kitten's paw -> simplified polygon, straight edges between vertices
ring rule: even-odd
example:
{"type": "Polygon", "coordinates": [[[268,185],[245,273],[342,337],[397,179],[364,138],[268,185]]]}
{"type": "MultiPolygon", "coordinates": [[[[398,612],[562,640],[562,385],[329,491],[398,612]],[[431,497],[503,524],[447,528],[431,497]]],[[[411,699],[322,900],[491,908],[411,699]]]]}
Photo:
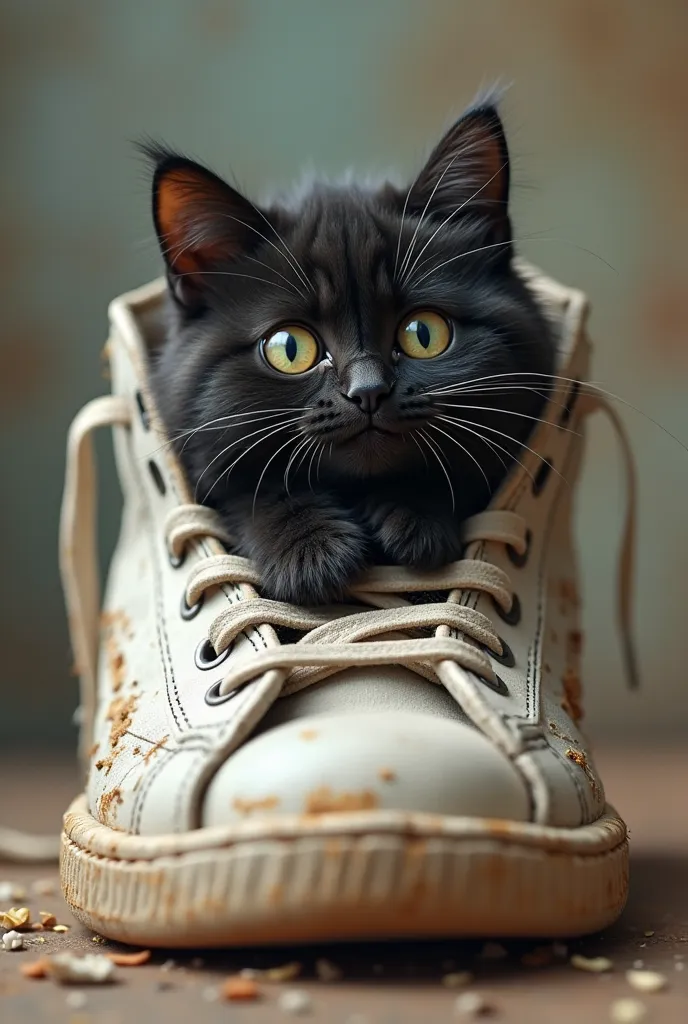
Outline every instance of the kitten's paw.
{"type": "Polygon", "coordinates": [[[341,599],[351,579],[364,567],[366,544],[364,533],[357,524],[343,520],[338,510],[305,506],[295,508],[282,537],[263,547],[256,560],[262,577],[261,591],[266,597],[301,605],[323,604],[341,599]]]}
{"type": "Polygon", "coordinates": [[[367,517],[374,535],[387,557],[397,564],[434,569],[460,558],[462,549],[459,525],[450,518],[437,518],[425,515],[407,507],[387,503],[367,510],[367,517]]]}

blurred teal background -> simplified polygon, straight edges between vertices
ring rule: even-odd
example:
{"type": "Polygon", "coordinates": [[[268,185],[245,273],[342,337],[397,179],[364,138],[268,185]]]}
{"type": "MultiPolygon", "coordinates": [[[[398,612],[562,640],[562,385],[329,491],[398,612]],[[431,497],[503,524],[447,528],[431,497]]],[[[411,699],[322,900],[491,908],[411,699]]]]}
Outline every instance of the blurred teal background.
{"type": "MultiPolygon", "coordinates": [[[[326,172],[398,168],[411,175],[426,149],[480,86],[499,78],[511,85],[504,109],[515,165],[514,213],[524,252],[548,272],[584,289],[593,301],[592,331],[596,340],[595,379],[688,442],[688,252],[687,4],[674,0],[649,4],[633,0],[348,0],[0,0],[0,213],[2,312],[0,340],[0,567],[3,585],[0,612],[0,743],[25,747],[72,742],[71,715],[76,702],[57,568],[57,527],[67,425],[82,403],[106,389],[100,362],[110,298],[159,274],[145,176],[129,141],[147,132],[232,174],[252,194],[291,181],[305,164],[326,172]]],[[[586,681],[589,730],[596,736],[632,739],[647,731],[668,741],[688,735],[686,656],[688,453],[652,423],[621,404],[635,445],[641,482],[636,621],[645,686],[640,696],[624,692],[615,617],[615,556],[622,516],[622,482],[612,437],[604,426],[593,427],[580,512],[586,607],[586,681]]],[[[118,487],[109,476],[101,490],[105,544],[114,536],[118,512],[118,487]]]]}

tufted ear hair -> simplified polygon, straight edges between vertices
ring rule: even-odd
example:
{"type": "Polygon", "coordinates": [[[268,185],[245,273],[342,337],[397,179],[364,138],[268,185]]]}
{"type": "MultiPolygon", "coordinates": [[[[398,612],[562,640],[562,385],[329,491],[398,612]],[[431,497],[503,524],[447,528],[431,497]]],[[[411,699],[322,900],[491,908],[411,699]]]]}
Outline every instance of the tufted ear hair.
{"type": "Polygon", "coordinates": [[[152,190],[154,223],[161,251],[166,264],[171,289],[176,299],[185,306],[196,307],[203,304],[204,280],[214,267],[249,252],[258,245],[266,227],[265,219],[251,202],[211,171],[194,161],[156,144],[147,143],[140,147],[154,166],[152,190]]]}
{"type": "Polygon", "coordinates": [[[510,169],[507,143],[501,120],[493,102],[485,101],[469,109],[454,123],[434,149],[413,185],[409,197],[409,208],[419,214],[425,211],[425,216],[443,219],[464,209],[468,212],[479,213],[488,220],[495,237],[510,238],[508,209],[510,169]]]}

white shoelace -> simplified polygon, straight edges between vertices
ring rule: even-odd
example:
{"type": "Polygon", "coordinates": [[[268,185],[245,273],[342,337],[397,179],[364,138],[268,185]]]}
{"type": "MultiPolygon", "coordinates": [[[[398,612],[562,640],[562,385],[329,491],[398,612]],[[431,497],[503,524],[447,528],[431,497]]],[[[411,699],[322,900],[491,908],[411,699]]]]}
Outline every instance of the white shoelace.
{"type": "MultiPolygon", "coordinates": [[[[230,664],[218,689],[218,698],[228,698],[246,683],[273,669],[282,672],[281,696],[289,695],[349,666],[392,664],[407,666],[430,681],[458,688],[457,666],[495,686],[498,682],[489,655],[500,657],[504,648],[490,617],[461,603],[467,591],[487,593],[505,616],[510,613],[515,591],[507,573],[486,561],[466,557],[432,573],[397,567],[376,567],[361,575],[349,589],[359,610],[345,606],[311,609],[250,595],[261,580],[251,561],[233,554],[207,554],[206,539],[229,543],[218,518],[209,508],[187,503],[172,510],[163,524],[170,557],[179,565],[192,544],[201,556],[187,576],[185,599],[190,607],[203,600],[205,593],[224,584],[249,585],[247,598],[219,612],[209,629],[208,641],[219,657],[245,629],[267,623],[304,633],[297,642],[272,646],[255,655],[230,664]],[[404,594],[450,591],[445,600],[413,604],[404,594]],[[435,632],[431,637],[419,635],[418,630],[435,632]]],[[[96,489],[91,432],[102,426],[130,426],[132,414],[127,398],[106,395],[89,403],[77,416],[70,430],[60,538],[61,563],[73,648],[81,679],[82,757],[90,746],[95,709],[100,605],[95,530],[96,489]]],[[[627,480],[627,511],[620,556],[619,607],[624,658],[630,685],[637,685],[636,664],[630,630],[635,526],[635,477],[630,447],[618,414],[602,398],[582,395],[579,408],[585,415],[601,410],[609,417],[622,446],[627,480]]],[[[465,546],[486,540],[507,545],[519,556],[527,550],[526,522],[517,512],[489,510],[468,519],[461,527],[465,546]]],[[[54,859],[57,842],[51,837],[28,837],[12,830],[0,829],[0,856],[15,860],[32,861],[54,859]]]]}

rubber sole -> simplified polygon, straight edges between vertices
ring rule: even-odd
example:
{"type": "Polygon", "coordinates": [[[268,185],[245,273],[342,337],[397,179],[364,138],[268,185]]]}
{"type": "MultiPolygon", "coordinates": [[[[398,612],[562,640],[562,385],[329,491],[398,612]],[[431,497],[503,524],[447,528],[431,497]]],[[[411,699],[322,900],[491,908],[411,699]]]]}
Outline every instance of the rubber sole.
{"type": "Polygon", "coordinates": [[[596,931],[615,921],[625,904],[628,886],[628,844],[625,824],[610,806],[596,823],[575,829],[561,829],[506,821],[383,812],[329,814],[309,817],[250,820],[240,826],[200,829],[179,835],[144,837],[114,831],[93,818],[82,795],[66,812],[60,853],[63,895],[77,918],[101,935],[127,943],[171,947],[250,945],[416,937],[570,937],[596,931]]]}

